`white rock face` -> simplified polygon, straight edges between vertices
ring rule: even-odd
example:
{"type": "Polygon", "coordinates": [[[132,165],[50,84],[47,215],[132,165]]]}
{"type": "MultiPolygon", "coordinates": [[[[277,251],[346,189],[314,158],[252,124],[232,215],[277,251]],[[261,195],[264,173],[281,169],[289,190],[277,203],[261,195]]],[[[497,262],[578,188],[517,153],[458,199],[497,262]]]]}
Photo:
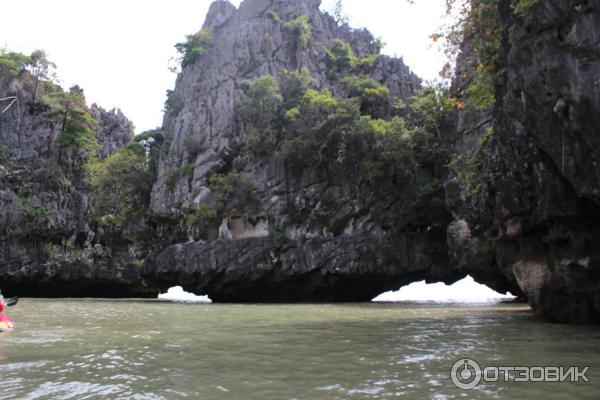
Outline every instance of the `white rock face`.
{"type": "Polygon", "coordinates": [[[251,221],[245,218],[237,217],[232,217],[230,220],[229,225],[233,239],[241,239],[254,238],[269,237],[269,226],[268,221],[264,218],[260,218],[256,221],[251,221]]]}
{"type": "Polygon", "coordinates": [[[266,217],[258,217],[255,219],[239,216],[232,216],[232,217],[224,219],[219,228],[219,238],[227,240],[236,240],[252,238],[264,238],[269,237],[269,224],[266,217]]]}

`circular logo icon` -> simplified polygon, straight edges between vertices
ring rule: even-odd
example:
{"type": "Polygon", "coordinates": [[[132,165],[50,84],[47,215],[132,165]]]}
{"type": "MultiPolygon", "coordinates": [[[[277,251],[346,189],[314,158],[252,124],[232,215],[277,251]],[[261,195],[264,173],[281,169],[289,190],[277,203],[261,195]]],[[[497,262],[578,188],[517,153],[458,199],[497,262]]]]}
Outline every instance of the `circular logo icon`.
{"type": "Polygon", "coordinates": [[[475,361],[471,359],[460,359],[452,366],[450,374],[453,384],[457,387],[464,390],[470,390],[476,387],[480,382],[482,378],[482,371],[480,365],[475,361]]]}

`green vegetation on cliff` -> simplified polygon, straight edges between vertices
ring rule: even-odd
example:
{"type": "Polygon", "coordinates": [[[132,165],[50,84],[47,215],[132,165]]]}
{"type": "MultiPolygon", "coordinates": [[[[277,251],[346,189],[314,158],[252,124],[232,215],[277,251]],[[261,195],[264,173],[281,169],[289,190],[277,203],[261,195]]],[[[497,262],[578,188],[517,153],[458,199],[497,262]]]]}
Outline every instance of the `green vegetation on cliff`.
{"type": "Polygon", "coordinates": [[[375,80],[367,76],[347,76],[341,81],[348,89],[350,93],[350,96],[359,98],[361,103],[361,112],[374,116],[383,116],[387,114],[388,97],[390,92],[388,88],[375,80]]]}
{"type": "Polygon", "coordinates": [[[231,215],[239,215],[244,216],[257,214],[260,210],[260,201],[256,193],[256,188],[250,177],[244,173],[231,171],[225,174],[216,173],[211,175],[207,181],[207,185],[210,189],[210,193],[205,202],[191,209],[184,210],[185,220],[189,236],[197,240],[215,239],[218,233],[217,228],[225,218],[231,215]]]}
{"type": "Polygon", "coordinates": [[[90,169],[90,185],[95,197],[93,212],[95,218],[101,226],[113,229],[121,228],[129,221],[142,220],[146,212],[145,207],[149,202],[153,180],[153,176],[148,167],[148,160],[145,147],[141,143],[133,142],[104,160],[96,163],[90,169]]]}
{"type": "MultiPolygon", "coordinates": [[[[449,60],[445,71],[446,77],[453,80],[455,89],[451,103],[457,107],[466,128],[463,134],[467,136],[475,136],[474,141],[477,145],[453,156],[448,165],[452,177],[460,186],[461,191],[467,202],[477,201],[478,197],[484,187],[482,175],[486,161],[486,149],[494,132],[492,115],[496,99],[496,92],[503,83],[503,68],[500,62],[501,47],[506,39],[500,20],[501,0],[479,0],[475,1],[453,0],[448,2],[448,13],[456,16],[456,22],[446,27],[439,33],[433,36],[434,40],[440,40],[449,60]]],[[[525,7],[524,0],[519,8],[525,7]]]]}
{"type": "Polygon", "coordinates": [[[85,265],[110,261],[114,254],[129,251],[128,245],[138,246],[148,235],[139,228],[145,221],[155,165],[150,163],[144,143],[133,143],[117,151],[133,134],[131,123],[119,113],[106,111],[96,106],[88,107],[82,90],[77,85],[65,91],[54,81],[53,64],[42,50],[28,55],[13,53],[0,53],[0,98],[10,100],[0,105],[1,128],[7,140],[2,146],[0,161],[0,183],[6,195],[0,200],[0,229],[7,243],[22,249],[30,260],[51,265],[74,263],[85,265]]]}
{"type": "Polygon", "coordinates": [[[308,16],[300,14],[289,20],[285,21],[275,12],[269,9],[265,14],[266,16],[283,27],[284,31],[288,33],[292,42],[299,48],[302,49],[306,48],[312,38],[313,30],[308,16]]]}
{"type": "Polygon", "coordinates": [[[379,56],[377,54],[361,56],[357,56],[354,52],[350,44],[340,39],[335,39],[331,47],[326,50],[327,59],[326,59],[329,70],[329,76],[335,78],[338,74],[346,71],[366,73],[370,71],[377,60],[379,56]]]}
{"type": "MultiPolygon", "coordinates": [[[[0,91],[7,94],[0,110],[4,116],[6,124],[14,124],[19,138],[17,149],[11,149],[13,157],[2,161],[11,161],[14,168],[20,161],[19,156],[23,150],[20,146],[24,145],[20,137],[24,118],[35,119],[37,128],[42,121],[49,127],[50,131],[43,145],[38,151],[47,156],[26,167],[33,168],[31,178],[46,176],[46,183],[65,181],[79,185],[85,176],[85,166],[96,159],[101,148],[95,134],[98,124],[86,104],[83,92],[79,87],[75,86],[68,91],[63,91],[53,80],[53,71],[54,65],[42,50],[36,50],[30,56],[13,52],[0,54],[0,91]],[[51,159],[52,153],[56,154],[56,159],[51,159]],[[65,179],[56,179],[61,176],[65,179]]],[[[28,186],[28,182],[22,181],[22,187],[28,186]]]]}
{"type": "MultiPolygon", "coordinates": [[[[453,106],[443,91],[429,87],[411,101],[406,112],[412,114],[410,127],[400,116],[390,117],[389,88],[367,76],[348,76],[341,81],[348,89],[349,98],[334,97],[329,89],[319,90],[310,87],[314,81],[306,71],[286,72],[280,89],[274,77],[264,76],[247,85],[245,102],[241,105],[240,110],[269,109],[259,117],[250,113],[242,122],[252,134],[248,146],[254,158],[280,160],[291,175],[300,176],[310,171],[321,170],[332,179],[346,180],[352,178],[361,188],[363,206],[371,209],[371,213],[378,223],[400,229],[418,229],[423,226],[443,225],[448,219],[445,212],[441,179],[436,177],[445,163],[440,141],[441,125],[453,106]]],[[[331,220],[345,205],[330,201],[317,204],[309,217],[327,227],[331,220]]]]}
{"type": "MultiPolygon", "coordinates": [[[[443,72],[447,78],[457,80],[461,85],[460,91],[456,94],[457,105],[468,112],[479,113],[492,110],[494,102],[495,89],[500,83],[502,69],[499,63],[499,54],[502,41],[502,29],[500,19],[499,0],[480,0],[476,1],[452,0],[448,2],[448,13],[455,16],[456,21],[431,37],[436,41],[442,40],[442,46],[449,60],[443,72]]],[[[531,1],[520,0],[520,3],[531,3],[531,1]]],[[[522,10],[523,4],[518,7],[522,10]]]]}
{"type": "Polygon", "coordinates": [[[176,50],[180,53],[181,57],[180,60],[183,67],[185,67],[195,62],[202,55],[213,40],[213,32],[209,29],[202,29],[196,33],[186,36],[186,41],[178,43],[175,46],[176,50]]]}
{"type": "Polygon", "coordinates": [[[97,128],[98,124],[94,117],[88,111],[82,91],[77,87],[73,87],[68,92],[56,91],[43,96],[42,101],[48,108],[47,116],[60,124],[58,142],[60,146],[59,155],[59,163],[65,155],[70,174],[74,173],[86,162],[95,157],[101,148],[93,130],[97,128]]]}
{"type": "Polygon", "coordinates": [[[512,5],[515,15],[521,16],[524,15],[529,12],[532,7],[539,3],[539,0],[518,0],[512,5]]]}

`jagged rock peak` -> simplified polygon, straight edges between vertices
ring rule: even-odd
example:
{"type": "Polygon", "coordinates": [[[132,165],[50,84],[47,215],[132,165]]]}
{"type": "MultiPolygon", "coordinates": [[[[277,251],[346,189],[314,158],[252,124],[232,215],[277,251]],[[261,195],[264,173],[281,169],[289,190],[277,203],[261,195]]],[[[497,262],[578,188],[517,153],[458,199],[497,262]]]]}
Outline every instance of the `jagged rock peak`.
{"type": "Polygon", "coordinates": [[[235,6],[226,0],[217,0],[212,3],[210,7],[205,20],[204,27],[213,29],[218,27],[222,25],[229,20],[229,19],[237,10],[235,6]]]}
{"type": "Polygon", "coordinates": [[[238,10],[233,4],[226,0],[215,0],[210,7],[204,25],[205,28],[218,28],[224,24],[235,14],[239,15],[241,20],[248,20],[262,16],[268,10],[273,10],[283,17],[291,17],[298,14],[312,15],[319,12],[321,0],[297,0],[293,1],[285,0],[247,0],[243,1],[238,10]]]}
{"type": "Polygon", "coordinates": [[[321,1],[319,0],[297,0],[293,1],[283,0],[244,0],[240,6],[240,12],[243,18],[253,18],[262,15],[265,11],[270,9],[285,17],[300,13],[308,15],[318,12],[321,1]]]}
{"type": "Polygon", "coordinates": [[[108,111],[94,103],[90,108],[90,113],[98,121],[99,127],[96,131],[96,136],[98,140],[103,146],[103,150],[102,154],[104,157],[112,155],[115,151],[124,146],[131,141],[134,136],[134,125],[124,114],[120,109],[113,109],[108,111]]]}

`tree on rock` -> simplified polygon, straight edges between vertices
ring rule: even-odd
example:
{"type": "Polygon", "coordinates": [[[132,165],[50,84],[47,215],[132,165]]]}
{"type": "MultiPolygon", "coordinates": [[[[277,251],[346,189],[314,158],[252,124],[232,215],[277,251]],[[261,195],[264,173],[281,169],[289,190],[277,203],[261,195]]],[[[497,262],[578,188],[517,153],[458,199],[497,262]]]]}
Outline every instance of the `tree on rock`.
{"type": "Polygon", "coordinates": [[[63,153],[66,154],[68,167],[70,172],[75,171],[78,163],[85,162],[99,150],[100,146],[96,138],[94,131],[98,124],[94,117],[90,114],[85,103],[85,98],[82,91],[79,87],[75,86],[67,92],[60,91],[51,93],[43,97],[43,101],[50,109],[48,116],[60,123],[60,132],[58,137],[59,149],[58,161],[62,161],[63,153]]]}
{"type": "Polygon", "coordinates": [[[52,70],[56,65],[48,60],[46,53],[42,50],[36,50],[30,55],[27,70],[31,73],[33,80],[33,96],[32,103],[36,104],[38,89],[40,81],[48,81],[53,77],[52,70]]]}
{"type": "Polygon", "coordinates": [[[180,60],[183,68],[195,62],[206,50],[212,41],[213,37],[212,29],[204,28],[195,34],[185,36],[187,41],[178,43],[175,46],[176,50],[181,54],[180,60]]]}
{"type": "Polygon", "coordinates": [[[344,10],[343,0],[337,0],[335,4],[333,12],[334,14],[334,18],[337,24],[340,26],[347,24],[349,21],[349,19],[344,10]]]}
{"type": "Polygon", "coordinates": [[[132,225],[137,224],[144,220],[145,205],[149,203],[154,176],[149,166],[145,147],[142,143],[132,142],[101,162],[95,163],[91,169],[90,183],[95,197],[94,216],[98,224],[104,228],[110,230],[117,231],[128,222],[132,225]]]}

